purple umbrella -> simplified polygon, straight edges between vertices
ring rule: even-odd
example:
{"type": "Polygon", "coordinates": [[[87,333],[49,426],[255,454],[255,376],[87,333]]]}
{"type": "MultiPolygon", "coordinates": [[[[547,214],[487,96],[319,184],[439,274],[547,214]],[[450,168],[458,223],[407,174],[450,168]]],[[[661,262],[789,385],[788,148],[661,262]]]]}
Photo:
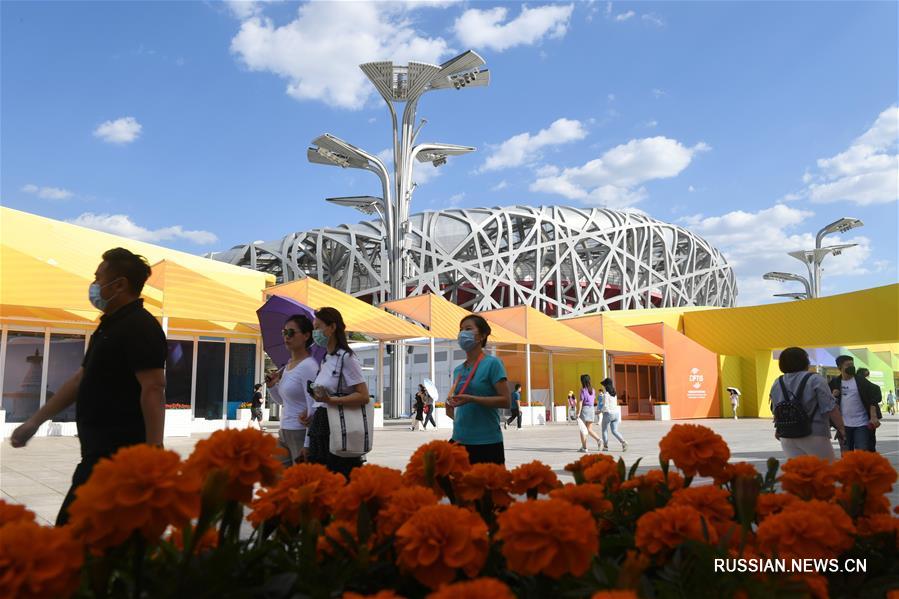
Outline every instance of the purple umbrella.
{"type": "MultiPolygon", "coordinates": [[[[314,310],[290,298],[273,295],[256,311],[262,336],[264,350],[279,368],[285,366],[290,358],[290,352],[286,346],[281,332],[287,319],[291,316],[298,314],[307,316],[311,322],[314,318],[314,310]]],[[[320,364],[325,354],[325,349],[313,344],[310,349],[310,353],[320,364]]]]}

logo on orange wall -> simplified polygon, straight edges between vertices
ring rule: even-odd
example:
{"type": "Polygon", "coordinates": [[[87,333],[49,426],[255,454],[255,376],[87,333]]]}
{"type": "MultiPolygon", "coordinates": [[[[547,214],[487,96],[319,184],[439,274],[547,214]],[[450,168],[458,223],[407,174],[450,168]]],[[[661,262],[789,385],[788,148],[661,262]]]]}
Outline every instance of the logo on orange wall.
{"type": "Polygon", "coordinates": [[[692,399],[704,399],[706,396],[706,391],[702,388],[704,380],[704,376],[699,368],[693,367],[695,368],[691,368],[690,373],[688,377],[688,381],[691,388],[687,393],[688,397],[692,399]]]}

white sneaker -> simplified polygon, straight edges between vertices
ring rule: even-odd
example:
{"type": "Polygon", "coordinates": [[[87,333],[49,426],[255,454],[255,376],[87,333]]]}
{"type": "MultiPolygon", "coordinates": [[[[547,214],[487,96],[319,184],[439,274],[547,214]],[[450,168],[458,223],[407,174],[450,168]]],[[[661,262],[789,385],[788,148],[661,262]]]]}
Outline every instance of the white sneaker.
{"type": "Polygon", "coordinates": [[[589,451],[586,447],[582,447],[578,449],[578,452],[583,453],[589,453],[589,451]]]}

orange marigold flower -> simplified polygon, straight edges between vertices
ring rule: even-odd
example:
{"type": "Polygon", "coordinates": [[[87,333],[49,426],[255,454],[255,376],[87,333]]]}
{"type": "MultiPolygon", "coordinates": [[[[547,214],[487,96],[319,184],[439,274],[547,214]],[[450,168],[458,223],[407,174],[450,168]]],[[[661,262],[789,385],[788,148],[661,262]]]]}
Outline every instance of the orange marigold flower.
{"type": "Polygon", "coordinates": [[[716,484],[721,484],[732,481],[736,478],[747,478],[754,479],[759,474],[754,465],[748,462],[727,463],[721,473],[715,479],[716,484]]]}
{"type": "Polygon", "coordinates": [[[899,549],[899,518],[893,517],[888,514],[878,514],[870,516],[861,517],[857,520],[856,525],[859,536],[867,537],[883,533],[892,534],[897,547],[899,549]]]}
{"type": "Polygon", "coordinates": [[[317,551],[319,558],[336,555],[342,557],[346,554],[352,557],[356,557],[359,546],[359,539],[355,520],[335,520],[328,525],[318,539],[317,546],[317,551]],[[348,535],[352,540],[352,544],[347,537],[348,535]]]}
{"type": "Polygon", "coordinates": [[[334,502],[334,511],[337,518],[349,519],[355,517],[363,503],[367,504],[371,510],[369,514],[373,517],[382,506],[387,497],[397,489],[403,486],[403,474],[398,470],[376,465],[366,465],[360,468],[356,468],[351,472],[349,484],[342,488],[334,502]]]}
{"type": "Polygon", "coordinates": [[[215,431],[209,438],[199,441],[186,463],[186,470],[196,473],[203,477],[213,470],[221,470],[227,472],[229,481],[225,492],[226,499],[249,504],[252,498],[254,485],[259,482],[266,486],[274,485],[281,473],[284,466],[278,458],[285,450],[279,447],[275,437],[251,428],[215,431]]]}
{"type": "Polygon", "coordinates": [[[817,500],[796,502],[784,508],[782,512],[768,517],[762,521],[757,530],[757,543],[760,552],[786,559],[801,558],[835,558],[854,544],[855,528],[850,518],[843,509],[837,505],[817,500]]]}
{"type": "Polygon", "coordinates": [[[498,532],[495,538],[502,542],[502,552],[510,570],[526,576],[541,574],[557,579],[567,574],[579,576],[585,573],[599,548],[599,535],[594,518],[586,509],[559,498],[515,503],[498,517],[498,532]]]}
{"type": "Polygon", "coordinates": [[[31,522],[35,521],[35,514],[22,505],[8,503],[4,500],[0,500],[0,527],[13,522],[26,521],[31,522]]]}
{"type": "Polygon", "coordinates": [[[82,546],[73,539],[70,527],[57,528],[40,526],[34,522],[24,519],[6,524],[0,530],[0,599],[42,599],[46,597],[70,597],[78,588],[84,557],[82,546]]]}
{"type": "Polygon", "coordinates": [[[538,461],[533,461],[529,463],[520,465],[511,471],[512,480],[510,488],[513,493],[519,494],[523,494],[527,493],[529,497],[534,497],[538,494],[546,494],[553,489],[559,486],[558,477],[549,466],[538,461]]]}
{"type": "Polygon", "coordinates": [[[733,520],[734,514],[733,506],[729,501],[730,493],[724,489],[709,485],[685,488],[674,492],[668,505],[686,505],[694,508],[706,517],[710,523],[717,524],[727,523],[733,520]]]}
{"type": "Polygon", "coordinates": [[[422,584],[432,589],[436,589],[453,581],[460,570],[470,577],[476,576],[485,564],[489,546],[487,526],[478,515],[469,510],[451,505],[439,504],[421,508],[414,519],[406,522],[396,532],[397,563],[401,569],[415,577],[422,584]]]}
{"type": "MultiPolygon", "coordinates": [[[[622,490],[649,488],[654,490],[665,485],[665,476],[663,471],[659,469],[648,470],[644,475],[636,476],[628,480],[621,483],[620,488],[622,490]]],[[[683,488],[684,483],[684,479],[680,474],[673,470],[669,470],[668,475],[668,490],[673,491],[683,488]]]]}
{"type": "Polygon", "coordinates": [[[692,477],[698,474],[702,476],[720,476],[730,457],[730,451],[722,437],[707,427],[701,425],[687,424],[675,424],[671,429],[659,442],[661,460],[671,460],[687,476],[692,477]]]}
{"type": "Polygon", "coordinates": [[[342,595],[342,599],[405,599],[400,595],[391,590],[383,590],[374,594],[364,595],[352,592],[346,592],[342,595]]]}
{"type": "Polygon", "coordinates": [[[458,497],[465,501],[476,501],[481,499],[485,494],[490,493],[493,505],[497,507],[507,507],[512,501],[509,491],[512,475],[504,466],[490,463],[481,463],[474,465],[455,480],[454,486],[458,497]]]}
{"type": "Polygon", "coordinates": [[[616,490],[619,486],[620,480],[620,475],[618,466],[614,461],[599,461],[588,467],[583,472],[583,477],[586,482],[599,484],[604,487],[608,487],[612,490],[616,490]]]}
{"type": "Polygon", "coordinates": [[[816,456],[807,455],[792,458],[785,463],[782,468],[783,473],[778,479],[783,489],[803,499],[817,499],[826,500],[831,498],[834,494],[835,489],[834,485],[835,475],[829,462],[816,456]]]}
{"type": "Polygon", "coordinates": [[[717,534],[714,527],[708,525],[704,528],[708,535],[707,540],[701,520],[707,518],[693,507],[686,505],[675,505],[657,509],[645,514],[638,519],[635,538],[636,546],[642,551],[651,555],[659,555],[677,547],[686,540],[690,540],[713,543],[717,542],[717,534]]]}
{"type": "Polygon", "coordinates": [[[565,466],[565,470],[571,472],[584,471],[589,467],[599,462],[609,462],[614,464],[616,460],[607,454],[596,453],[592,454],[588,454],[583,456],[576,461],[565,466]]]}
{"type": "Polygon", "coordinates": [[[579,485],[569,483],[562,487],[551,491],[550,497],[556,499],[560,499],[585,508],[595,516],[612,511],[613,507],[612,503],[605,498],[603,487],[601,485],[590,483],[579,485]]]}
{"type": "Polygon", "coordinates": [[[468,581],[460,582],[445,586],[427,596],[426,599],[515,599],[515,596],[507,585],[494,578],[484,577],[468,581]]]}
{"type": "Polygon", "coordinates": [[[391,590],[383,590],[374,594],[364,595],[352,592],[346,592],[342,595],[342,599],[405,599],[400,595],[391,590]]]}
{"type": "Polygon", "coordinates": [[[70,522],[76,537],[93,550],[99,551],[122,544],[135,532],[139,532],[150,543],[157,541],[170,524],[185,525],[200,512],[200,481],[198,477],[183,470],[181,459],[177,453],[143,444],[122,448],[110,458],[100,460],[88,481],[76,490],[76,499],[69,508],[70,522]]]}
{"type": "Polygon", "coordinates": [[[463,446],[445,441],[435,440],[420,446],[412,455],[407,465],[404,475],[408,484],[431,487],[442,497],[444,490],[438,483],[438,479],[446,479],[460,475],[471,468],[467,451],[463,446]],[[433,472],[426,471],[426,464],[430,468],[433,472]]]}
{"type": "Polygon", "coordinates": [[[794,495],[783,493],[767,493],[759,495],[756,501],[756,518],[760,522],[771,515],[779,513],[789,505],[799,502],[799,498],[794,495]]]}
{"type": "Polygon", "coordinates": [[[437,504],[439,500],[436,494],[430,489],[418,486],[399,488],[391,494],[383,509],[377,515],[377,529],[379,536],[383,539],[394,535],[399,528],[413,517],[421,508],[437,504]]]}
{"type": "Polygon", "coordinates": [[[867,490],[868,495],[878,495],[890,493],[893,484],[897,479],[897,472],[888,459],[878,453],[866,451],[851,451],[843,454],[842,458],[832,466],[836,479],[847,487],[855,484],[867,490]]]}
{"type": "MultiPolygon", "coordinates": [[[[194,549],[194,553],[198,554],[208,550],[218,547],[218,531],[210,527],[196,543],[194,549]]],[[[182,528],[178,527],[172,530],[168,539],[177,549],[182,551],[185,549],[184,544],[184,534],[182,528]]]]}
{"type": "Polygon", "coordinates": [[[251,505],[251,512],[246,519],[256,527],[266,520],[278,517],[283,524],[293,526],[312,520],[321,520],[327,516],[339,491],[347,481],[342,475],[330,472],[325,466],[318,464],[301,463],[290,467],[284,471],[284,475],[275,486],[260,491],[259,495],[251,505]]]}
{"type": "MultiPolygon", "coordinates": [[[[864,503],[861,507],[861,515],[889,514],[890,502],[886,495],[881,495],[866,493],[864,496],[864,503]]],[[[852,487],[841,487],[836,489],[833,499],[834,502],[842,506],[848,513],[852,504],[852,487]]]]}
{"type": "Polygon", "coordinates": [[[606,590],[595,592],[591,597],[591,599],[638,599],[638,595],[632,590],[606,590]]]}

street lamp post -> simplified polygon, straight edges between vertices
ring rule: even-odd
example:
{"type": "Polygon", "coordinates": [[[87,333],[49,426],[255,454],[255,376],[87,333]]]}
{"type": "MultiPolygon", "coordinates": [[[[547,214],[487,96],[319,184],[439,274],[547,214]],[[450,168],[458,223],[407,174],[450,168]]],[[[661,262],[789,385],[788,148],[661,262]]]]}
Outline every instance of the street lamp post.
{"type": "Polygon", "coordinates": [[[823,274],[821,264],[828,255],[838,255],[844,250],[855,246],[858,244],[840,244],[832,246],[822,247],[823,240],[828,235],[836,233],[844,233],[856,228],[863,226],[863,222],[859,219],[847,217],[843,217],[820,229],[816,235],[815,249],[790,252],[789,255],[802,262],[807,268],[812,289],[811,297],[821,297],[821,281],[823,274]]]}
{"type": "MultiPolygon", "coordinates": [[[[415,128],[418,101],[424,93],[434,90],[485,86],[489,84],[490,72],[482,68],[486,62],[475,52],[467,51],[439,65],[417,62],[400,65],[387,61],[367,63],[359,65],[387,104],[392,122],[394,168],[392,185],[386,167],[378,158],[327,133],[313,141],[307,153],[310,162],[352,168],[360,168],[377,173],[382,183],[382,198],[331,198],[332,203],[353,207],[362,211],[375,210],[381,218],[384,231],[383,251],[388,266],[385,273],[385,260],[381,260],[381,278],[388,288],[390,300],[400,299],[406,296],[405,274],[409,210],[414,186],[412,179],[414,161],[428,162],[437,167],[446,163],[447,157],[474,151],[473,147],[431,143],[414,145],[424,120],[415,128]],[[399,124],[395,103],[406,103],[399,124]]],[[[402,343],[397,342],[391,357],[392,416],[399,416],[404,392],[405,354],[402,343]]]]}

